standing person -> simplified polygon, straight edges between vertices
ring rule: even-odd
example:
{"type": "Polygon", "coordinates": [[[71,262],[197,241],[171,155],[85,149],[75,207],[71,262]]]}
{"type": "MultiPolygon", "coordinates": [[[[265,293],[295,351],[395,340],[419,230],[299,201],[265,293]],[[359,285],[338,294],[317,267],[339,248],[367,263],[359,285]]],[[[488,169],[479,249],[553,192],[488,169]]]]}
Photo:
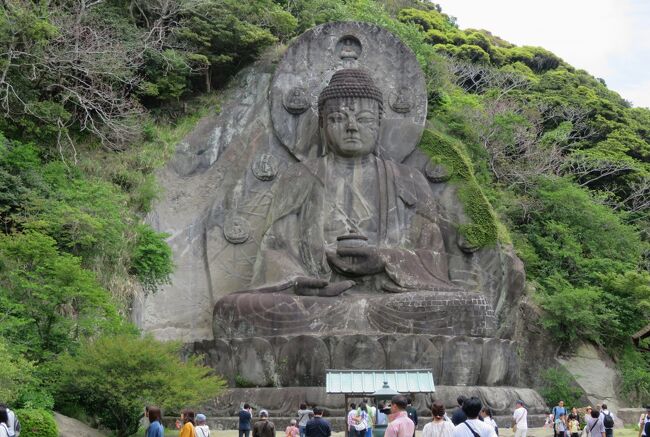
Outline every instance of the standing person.
{"type": "Polygon", "coordinates": [[[239,437],[250,437],[250,432],[252,428],[251,421],[252,423],[252,411],[251,406],[247,403],[245,403],[239,413],[239,422],[238,426],[239,432],[239,437]]]}
{"type": "Polygon", "coordinates": [[[454,412],[451,419],[452,423],[456,426],[468,419],[467,418],[467,417],[463,411],[463,404],[466,399],[466,397],[461,395],[457,398],[457,402],[458,406],[456,410],[454,412]]]}
{"type": "Polygon", "coordinates": [[[377,414],[377,409],[373,405],[369,403],[367,399],[364,399],[363,402],[366,406],[367,407],[368,419],[368,426],[366,429],[366,436],[364,437],[372,437],[372,430],[374,426],[376,420],[377,414]]]}
{"type": "Polygon", "coordinates": [[[389,423],[385,432],[385,437],[412,437],[415,429],[414,423],[408,416],[406,411],[407,405],[407,400],[405,396],[401,395],[392,396],[391,403],[391,413],[389,416],[389,423]]]}
{"type": "Polygon", "coordinates": [[[514,412],[513,411],[512,425],[515,433],[515,437],[526,437],[528,427],[527,426],[527,411],[522,400],[517,400],[514,412]]]}
{"type": "Polygon", "coordinates": [[[146,415],[149,421],[149,425],[146,430],[145,437],[164,437],[164,429],[162,423],[162,416],[160,408],[153,406],[148,406],[147,408],[146,415]]]}
{"type": "Polygon", "coordinates": [[[579,437],[580,435],[580,427],[579,420],[577,412],[577,409],[573,408],[571,413],[569,414],[568,419],[568,429],[570,436],[571,437],[579,437]]]}
{"type": "Polygon", "coordinates": [[[326,420],[322,418],[323,414],[323,409],[319,407],[314,407],[313,412],[313,418],[308,421],[306,425],[305,430],[306,437],[330,437],[332,433],[330,423],[326,420]]]}
{"type": "Polygon", "coordinates": [[[567,427],[566,414],[565,412],[561,412],[559,417],[555,420],[555,426],[554,428],[556,437],[566,437],[567,427]]]}
{"type": "Polygon", "coordinates": [[[600,412],[596,409],[592,409],[590,416],[585,427],[587,430],[587,437],[605,437],[605,428],[603,424],[602,420],[600,420],[600,412]]]}
{"type": "Polygon", "coordinates": [[[380,402],[378,405],[376,420],[376,425],[387,425],[388,423],[387,415],[385,414],[384,409],[386,408],[384,402],[380,402]]]}
{"type": "Polygon", "coordinates": [[[454,430],[454,426],[450,421],[446,419],[446,414],[444,405],[439,401],[435,401],[432,406],[432,421],[424,426],[422,433],[422,437],[453,437],[454,430]]]}
{"type": "Polygon", "coordinates": [[[602,421],[605,428],[606,437],[613,437],[613,432],[615,416],[612,412],[608,410],[607,405],[603,403],[601,407],[600,416],[600,420],[602,421]]]}
{"type": "Polygon", "coordinates": [[[411,398],[407,398],[407,414],[410,419],[414,422],[414,430],[413,437],[415,437],[415,430],[417,429],[418,421],[417,409],[412,406],[412,402],[411,398]]]}
{"type": "Polygon", "coordinates": [[[483,421],[485,423],[493,427],[497,436],[499,435],[499,431],[498,426],[496,422],[493,417],[492,411],[491,409],[487,407],[483,407],[480,413],[480,417],[483,421]]]}
{"type": "Polygon", "coordinates": [[[179,437],[195,437],[195,414],[193,410],[185,409],[181,414],[181,420],[183,424],[180,432],[179,437]]]}
{"type": "Polygon", "coordinates": [[[368,419],[369,417],[367,412],[367,408],[366,404],[362,402],[356,412],[356,416],[353,418],[354,422],[354,435],[357,437],[366,437],[366,432],[368,425],[368,419]]]}
{"type": "Polygon", "coordinates": [[[253,426],[253,437],[275,437],[275,427],[273,423],[268,418],[268,414],[267,410],[260,410],[260,420],[256,422],[253,426]]]}
{"type": "Polygon", "coordinates": [[[298,437],[299,435],[299,429],[297,426],[297,420],[295,419],[291,419],[289,426],[285,429],[285,437],[298,437]]]}
{"type": "Polygon", "coordinates": [[[8,430],[9,437],[18,437],[20,434],[20,424],[14,411],[13,411],[5,404],[0,404],[0,408],[6,410],[8,418],[6,425],[8,430]]]}
{"type": "Polygon", "coordinates": [[[650,437],[650,432],[649,434],[646,430],[646,426],[650,421],[650,404],[646,406],[646,413],[641,415],[639,421],[639,430],[638,437],[650,437]]]}
{"type": "Polygon", "coordinates": [[[476,397],[472,397],[463,401],[463,411],[468,419],[455,426],[453,437],[497,437],[493,427],[485,423],[479,419],[479,415],[482,408],[482,403],[480,399],[476,397]]]}
{"type": "MultiPolygon", "coordinates": [[[[557,424],[557,419],[559,419],[560,415],[564,413],[565,414],[566,414],[566,410],[564,406],[564,401],[560,399],[557,406],[553,407],[552,412],[552,413],[554,424],[557,424]]],[[[554,437],[558,437],[558,432],[555,426],[554,427],[554,437]]]]}
{"type": "Polygon", "coordinates": [[[350,403],[349,408],[350,406],[350,410],[348,411],[347,418],[347,437],[351,437],[355,435],[354,426],[355,423],[354,418],[355,418],[357,413],[356,404],[354,403],[350,403]]]}
{"type": "Polygon", "coordinates": [[[210,431],[209,427],[206,423],[207,419],[204,414],[196,414],[196,422],[197,424],[195,428],[195,437],[210,437],[210,431]]]}
{"type": "Polygon", "coordinates": [[[8,423],[9,419],[8,416],[7,409],[3,407],[0,407],[0,437],[9,437],[8,423]]]}
{"type": "Polygon", "coordinates": [[[297,412],[298,425],[300,432],[300,437],[305,437],[305,427],[307,423],[313,416],[313,411],[310,409],[308,409],[306,403],[301,403],[298,411],[297,412]]]}
{"type": "Polygon", "coordinates": [[[582,431],[582,435],[583,435],[588,437],[588,433],[587,431],[586,424],[589,420],[591,416],[592,408],[591,406],[587,406],[585,410],[584,420],[585,426],[585,427],[582,431]]]}

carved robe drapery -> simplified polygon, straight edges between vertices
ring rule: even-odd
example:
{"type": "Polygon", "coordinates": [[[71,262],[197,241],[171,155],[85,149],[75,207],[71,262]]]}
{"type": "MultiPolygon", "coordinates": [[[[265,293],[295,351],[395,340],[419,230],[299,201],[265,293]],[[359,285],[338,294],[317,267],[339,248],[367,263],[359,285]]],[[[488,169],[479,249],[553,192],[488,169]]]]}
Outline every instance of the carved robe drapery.
{"type": "MultiPolygon", "coordinates": [[[[415,169],[371,155],[365,164],[376,168],[374,179],[363,182],[377,184],[375,208],[379,216],[376,220],[376,233],[370,243],[378,247],[385,266],[385,273],[379,282],[369,282],[364,285],[375,290],[400,291],[406,289],[441,290],[453,287],[449,282],[447,258],[441,233],[436,221],[438,213],[428,185],[422,174],[415,169]]],[[[327,181],[328,165],[333,165],[333,157],[327,156],[293,164],[287,169],[274,185],[272,202],[267,222],[267,226],[256,262],[252,287],[285,283],[300,275],[333,281],[343,279],[333,271],[327,261],[326,250],[335,250],[335,238],[325,235],[326,223],[331,211],[326,210],[330,205],[326,200],[329,190],[335,189],[332,184],[340,184],[346,181],[327,181]]]]}

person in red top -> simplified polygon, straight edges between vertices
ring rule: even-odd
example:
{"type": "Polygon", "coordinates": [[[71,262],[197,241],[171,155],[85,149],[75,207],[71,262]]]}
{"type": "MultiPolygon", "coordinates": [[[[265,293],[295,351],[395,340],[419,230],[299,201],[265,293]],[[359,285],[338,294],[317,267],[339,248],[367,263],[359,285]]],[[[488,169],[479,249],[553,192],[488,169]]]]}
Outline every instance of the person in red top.
{"type": "Polygon", "coordinates": [[[411,437],[414,435],[415,425],[413,421],[409,418],[406,410],[407,408],[407,397],[400,395],[395,395],[391,401],[391,413],[389,416],[389,423],[385,433],[385,437],[411,437]]]}

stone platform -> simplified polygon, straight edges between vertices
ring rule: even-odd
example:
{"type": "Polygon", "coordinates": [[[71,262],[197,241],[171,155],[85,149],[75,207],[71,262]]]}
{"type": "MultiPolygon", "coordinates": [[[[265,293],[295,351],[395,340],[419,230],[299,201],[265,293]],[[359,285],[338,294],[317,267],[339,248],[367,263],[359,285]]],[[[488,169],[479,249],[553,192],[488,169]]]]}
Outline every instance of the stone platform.
{"type": "Polygon", "coordinates": [[[483,337],[405,334],[352,334],[348,335],[294,335],[224,339],[195,343],[192,352],[205,354],[207,364],[216,369],[234,386],[236,381],[253,386],[303,387],[324,385],[326,369],[405,369],[430,368],[436,376],[436,383],[447,385],[465,385],[506,386],[518,384],[518,366],[515,341],[483,337]]]}
{"type": "MultiPolygon", "coordinates": [[[[277,429],[282,429],[295,415],[300,403],[305,402],[312,406],[317,405],[325,409],[325,415],[332,424],[335,431],[343,431],[345,424],[344,395],[327,395],[323,387],[293,387],[289,388],[277,388],[231,389],[205,406],[201,411],[207,414],[210,427],[214,429],[236,429],[237,425],[236,415],[244,402],[251,404],[258,411],[263,408],[269,411],[271,420],[275,422],[277,429]]],[[[419,430],[429,421],[431,416],[430,409],[433,400],[441,400],[445,405],[450,415],[456,406],[456,398],[460,395],[479,397],[485,405],[492,409],[500,426],[509,426],[515,402],[519,399],[524,401],[528,409],[529,427],[540,426],[544,423],[546,405],[537,392],[531,389],[510,387],[460,386],[438,386],[435,393],[428,395],[420,394],[413,396],[413,404],[418,410],[420,418],[419,430]]]]}

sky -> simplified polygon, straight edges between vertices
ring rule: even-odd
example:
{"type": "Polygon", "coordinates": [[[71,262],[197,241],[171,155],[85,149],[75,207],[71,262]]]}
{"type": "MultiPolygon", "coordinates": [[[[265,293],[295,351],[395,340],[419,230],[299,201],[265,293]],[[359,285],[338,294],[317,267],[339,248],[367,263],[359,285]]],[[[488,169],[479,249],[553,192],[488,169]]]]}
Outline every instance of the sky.
{"type": "Polygon", "coordinates": [[[475,28],[484,29],[516,45],[540,46],[551,51],[575,67],[583,69],[596,77],[604,79],[608,86],[636,106],[650,108],[650,0],[432,0],[441,6],[444,13],[456,17],[460,29],[475,28]]]}

